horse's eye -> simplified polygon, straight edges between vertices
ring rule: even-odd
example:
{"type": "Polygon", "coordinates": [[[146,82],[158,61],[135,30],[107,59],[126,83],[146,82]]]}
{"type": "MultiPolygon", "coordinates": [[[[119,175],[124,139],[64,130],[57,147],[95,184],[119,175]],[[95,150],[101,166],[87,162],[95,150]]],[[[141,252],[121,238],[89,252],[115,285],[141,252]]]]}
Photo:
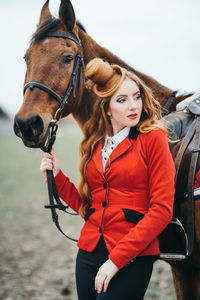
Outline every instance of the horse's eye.
{"type": "Polygon", "coordinates": [[[63,61],[64,64],[69,64],[73,59],[73,55],[70,54],[66,56],[63,61]]]}

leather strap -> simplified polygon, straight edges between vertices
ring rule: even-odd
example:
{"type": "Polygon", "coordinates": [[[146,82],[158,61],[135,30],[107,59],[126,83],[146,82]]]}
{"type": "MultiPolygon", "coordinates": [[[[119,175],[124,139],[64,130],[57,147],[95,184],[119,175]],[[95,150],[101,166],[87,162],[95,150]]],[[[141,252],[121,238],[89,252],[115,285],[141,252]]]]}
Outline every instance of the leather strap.
{"type": "Polygon", "coordinates": [[[55,183],[53,175],[53,172],[49,170],[47,170],[47,174],[48,188],[49,199],[50,205],[45,205],[45,208],[49,208],[51,209],[52,219],[58,229],[64,236],[73,241],[77,242],[77,239],[72,238],[65,234],[61,228],[58,221],[58,214],[56,213],[56,209],[59,209],[67,213],[75,215],[75,214],[67,212],[66,210],[68,207],[69,206],[64,206],[61,202],[57,194],[57,190],[55,187],[55,183]],[[54,197],[56,199],[57,205],[55,205],[54,201],[54,197]]]}
{"type": "Polygon", "coordinates": [[[188,193],[187,197],[188,209],[187,226],[188,246],[188,254],[191,254],[193,250],[194,244],[194,217],[195,219],[194,210],[194,194],[193,196],[194,189],[194,185],[196,169],[198,159],[200,150],[200,116],[196,116],[196,130],[194,138],[194,149],[192,150],[192,154],[189,171],[188,178],[188,187],[187,185],[188,193]]]}
{"type": "Polygon", "coordinates": [[[176,171],[175,180],[175,184],[176,184],[179,171],[182,159],[185,152],[190,142],[194,135],[195,131],[196,120],[194,119],[187,133],[183,139],[180,147],[178,151],[174,162],[175,162],[176,171]]]}
{"type": "MultiPolygon", "coordinates": [[[[57,228],[64,236],[73,241],[77,242],[79,240],[70,237],[64,233],[59,224],[59,219],[58,221],[59,216],[56,212],[56,208],[57,209],[61,210],[68,214],[73,215],[79,215],[76,213],[72,213],[67,211],[68,207],[70,206],[63,205],[58,195],[58,194],[53,174],[52,170],[47,170],[47,181],[48,185],[49,205],[48,205],[43,206],[46,208],[51,209],[52,220],[55,224],[57,228]]],[[[44,151],[50,153],[56,138],[56,134],[58,126],[57,124],[53,124],[55,125],[51,125],[50,130],[48,141],[46,145],[41,149],[44,151]]]]}
{"type": "Polygon", "coordinates": [[[171,95],[170,97],[163,108],[161,112],[161,116],[163,117],[167,114],[169,109],[173,102],[176,97],[176,95],[178,92],[179,91],[174,91],[171,95]]]}
{"type": "Polygon", "coordinates": [[[48,32],[47,37],[50,37],[63,38],[71,40],[77,44],[77,45],[82,46],[80,42],[74,37],[73,36],[62,33],[57,33],[51,32],[53,33],[49,33],[48,32]]]}
{"type": "Polygon", "coordinates": [[[24,87],[23,94],[25,94],[27,88],[33,89],[35,87],[39,88],[52,95],[60,104],[61,105],[63,100],[55,91],[43,84],[39,82],[34,81],[32,82],[28,82],[24,87]]]}

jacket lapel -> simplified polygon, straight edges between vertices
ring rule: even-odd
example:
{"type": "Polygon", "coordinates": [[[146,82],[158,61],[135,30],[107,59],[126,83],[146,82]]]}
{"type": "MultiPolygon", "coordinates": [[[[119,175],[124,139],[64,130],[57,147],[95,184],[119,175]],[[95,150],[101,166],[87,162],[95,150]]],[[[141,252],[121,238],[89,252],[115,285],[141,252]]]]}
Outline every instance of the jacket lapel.
{"type": "Polygon", "coordinates": [[[106,164],[105,169],[106,170],[107,166],[108,168],[110,164],[119,157],[121,156],[129,150],[132,146],[132,144],[128,137],[128,135],[121,143],[117,145],[117,146],[112,152],[106,164]]]}
{"type": "Polygon", "coordinates": [[[131,139],[137,139],[137,136],[142,132],[140,132],[135,128],[137,127],[132,127],[130,130],[128,137],[127,137],[114,149],[109,158],[107,162],[104,170],[103,166],[102,157],[102,150],[104,142],[103,138],[99,143],[98,143],[94,152],[92,156],[92,159],[94,162],[98,171],[103,175],[106,170],[112,162],[125,153],[132,147],[131,139]]]}
{"type": "Polygon", "coordinates": [[[95,150],[94,151],[93,156],[92,154],[92,159],[94,162],[98,171],[102,173],[104,173],[102,159],[102,150],[104,142],[104,140],[101,140],[97,145],[95,150]]]}

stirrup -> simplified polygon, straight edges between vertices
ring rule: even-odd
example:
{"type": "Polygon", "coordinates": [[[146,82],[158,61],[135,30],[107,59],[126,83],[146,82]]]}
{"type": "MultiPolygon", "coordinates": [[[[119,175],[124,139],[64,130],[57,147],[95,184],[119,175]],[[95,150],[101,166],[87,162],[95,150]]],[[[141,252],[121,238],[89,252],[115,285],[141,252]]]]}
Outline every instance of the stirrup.
{"type": "Polygon", "coordinates": [[[187,258],[188,254],[188,240],[186,232],[181,222],[177,218],[173,218],[166,228],[165,229],[159,236],[160,244],[160,254],[159,258],[162,259],[172,261],[179,261],[184,260],[187,258]],[[166,244],[167,241],[170,244],[166,244]]]}

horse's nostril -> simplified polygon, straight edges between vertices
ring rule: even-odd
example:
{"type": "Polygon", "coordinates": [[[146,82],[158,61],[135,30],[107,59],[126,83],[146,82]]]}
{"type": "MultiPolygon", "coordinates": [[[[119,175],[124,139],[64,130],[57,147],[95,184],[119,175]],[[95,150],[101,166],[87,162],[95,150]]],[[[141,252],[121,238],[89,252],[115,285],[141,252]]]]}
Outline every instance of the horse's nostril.
{"type": "Polygon", "coordinates": [[[40,116],[36,115],[38,116],[35,116],[28,120],[28,122],[27,122],[31,129],[34,136],[39,136],[42,132],[44,128],[43,123],[43,122],[40,116]]]}
{"type": "Polygon", "coordinates": [[[20,128],[18,124],[18,120],[16,119],[15,119],[13,128],[14,132],[17,136],[22,138],[22,134],[20,128]]]}
{"type": "Polygon", "coordinates": [[[14,131],[17,136],[22,137],[28,141],[31,141],[38,142],[39,137],[42,132],[43,132],[44,128],[43,121],[40,116],[36,115],[30,118],[25,122],[18,118],[15,119],[14,127],[14,131]]]}

